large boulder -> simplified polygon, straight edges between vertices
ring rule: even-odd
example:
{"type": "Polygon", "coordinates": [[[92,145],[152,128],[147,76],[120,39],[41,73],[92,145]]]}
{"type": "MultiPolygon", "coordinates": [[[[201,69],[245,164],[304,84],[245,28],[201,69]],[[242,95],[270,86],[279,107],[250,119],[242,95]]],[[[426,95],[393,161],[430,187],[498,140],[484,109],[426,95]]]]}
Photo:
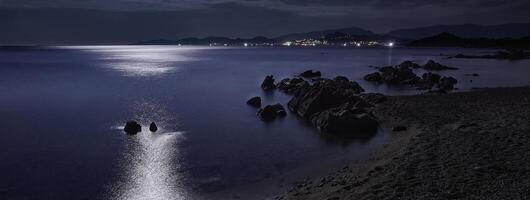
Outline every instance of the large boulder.
{"type": "Polygon", "coordinates": [[[255,96],[255,97],[250,98],[246,103],[251,106],[256,107],[261,107],[261,98],[259,96],[255,96]]]}
{"type": "Polygon", "coordinates": [[[456,79],[452,77],[444,77],[440,79],[438,86],[439,89],[447,91],[453,90],[455,88],[454,85],[456,85],[458,83],[457,79],[456,79]]]}
{"type": "Polygon", "coordinates": [[[288,104],[289,109],[295,112],[299,115],[307,119],[314,114],[340,105],[346,102],[354,100],[358,101],[360,98],[356,95],[363,91],[364,91],[357,83],[349,81],[346,77],[337,77],[332,80],[326,80],[318,82],[311,86],[301,91],[290,100],[288,104]]]}
{"type": "Polygon", "coordinates": [[[273,105],[268,105],[258,111],[257,115],[263,120],[265,121],[269,121],[273,120],[278,117],[282,117],[286,115],[286,112],[284,108],[281,104],[277,104],[273,105]]]}
{"type": "Polygon", "coordinates": [[[459,68],[450,67],[443,65],[432,60],[429,60],[422,68],[426,70],[434,71],[449,70],[456,70],[459,68]]]}
{"type": "Polygon", "coordinates": [[[124,131],[128,134],[133,135],[137,134],[137,133],[142,131],[142,128],[140,124],[139,124],[135,121],[128,121],[125,126],[124,129],[124,131]]]}
{"type": "Polygon", "coordinates": [[[372,133],[376,132],[379,126],[378,122],[375,117],[362,108],[357,107],[353,103],[347,102],[340,106],[332,108],[316,114],[312,117],[311,121],[314,126],[322,133],[327,134],[351,134],[368,133],[372,133]]]}
{"type": "Polygon", "coordinates": [[[269,75],[268,77],[267,75],[261,85],[261,88],[264,90],[274,90],[276,87],[275,82],[274,84],[275,81],[272,75],[269,75]]]}
{"type": "Polygon", "coordinates": [[[300,76],[307,78],[319,77],[321,76],[321,72],[319,71],[307,70],[300,74],[300,76]]]}
{"type": "Polygon", "coordinates": [[[377,83],[381,82],[382,78],[380,73],[378,72],[373,72],[375,73],[368,74],[364,76],[364,80],[372,82],[377,82],[377,83]]]}
{"type": "Polygon", "coordinates": [[[393,67],[389,66],[391,67],[384,67],[379,70],[381,73],[382,81],[389,84],[416,84],[419,79],[420,79],[412,70],[412,69],[405,67],[393,67]]]}
{"type": "Polygon", "coordinates": [[[405,61],[400,64],[396,66],[398,67],[401,68],[412,68],[414,69],[421,68],[421,66],[411,61],[405,61]]]}

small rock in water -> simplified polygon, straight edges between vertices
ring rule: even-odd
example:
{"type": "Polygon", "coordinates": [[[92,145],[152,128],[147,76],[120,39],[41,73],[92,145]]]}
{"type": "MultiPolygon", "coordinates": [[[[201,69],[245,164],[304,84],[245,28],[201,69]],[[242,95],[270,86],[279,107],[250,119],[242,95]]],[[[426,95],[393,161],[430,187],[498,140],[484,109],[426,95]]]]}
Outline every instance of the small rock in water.
{"type": "Polygon", "coordinates": [[[405,126],[397,126],[393,127],[392,131],[397,132],[403,131],[407,130],[407,127],[405,126]]]}
{"type": "Polygon", "coordinates": [[[261,107],[261,98],[257,96],[255,97],[253,97],[247,101],[247,104],[252,106],[255,107],[261,107]]]}
{"type": "Polygon", "coordinates": [[[300,76],[307,78],[320,77],[321,76],[321,72],[320,71],[316,71],[308,70],[300,74],[300,76]]]}
{"type": "Polygon", "coordinates": [[[153,121],[150,125],[149,130],[152,132],[156,132],[158,129],[155,123],[153,121]]]}
{"type": "Polygon", "coordinates": [[[128,121],[125,126],[124,129],[124,131],[128,134],[133,135],[137,134],[137,133],[142,131],[142,128],[140,124],[139,124],[135,121],[128,121]]]}
{"type": "Polygon", "coordinates": [[[266,76],[266,77],[262,83],[261,88],[264,90],[272,90],[276,89],[275,80],[272,75],[268,75],[270,76],[266,76]]]}

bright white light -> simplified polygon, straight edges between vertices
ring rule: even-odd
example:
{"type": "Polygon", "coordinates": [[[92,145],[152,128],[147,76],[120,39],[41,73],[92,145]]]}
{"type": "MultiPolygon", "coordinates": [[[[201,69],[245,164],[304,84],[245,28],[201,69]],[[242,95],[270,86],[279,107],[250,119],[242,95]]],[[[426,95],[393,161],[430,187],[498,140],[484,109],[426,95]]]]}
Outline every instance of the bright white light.
{"type": "Polygon", "coordinates": [[[285,46],[291,46],[292,44],[292,42],[288,41],[282,44],[285,46]]]}
{"type": "Polygon", "coordinates": [[[389,47],[393,47],[394,46],[394,42],[389,42],[388,45],[389,47]]]}
{"type": "Polygon", "coordinates": [[[244,46],[247,47],[248,47],[248,43],[244,43],[244,46]]]}
{"type": "Polygon", "coordinates": [[[343,46],[347,46],[347,43],[344,43],[343,46]]]}
{"type": "Polygon", "coordinates": [[[360,43],[356,43],[357,47],[360,47],[362,45],[360,43]]]}

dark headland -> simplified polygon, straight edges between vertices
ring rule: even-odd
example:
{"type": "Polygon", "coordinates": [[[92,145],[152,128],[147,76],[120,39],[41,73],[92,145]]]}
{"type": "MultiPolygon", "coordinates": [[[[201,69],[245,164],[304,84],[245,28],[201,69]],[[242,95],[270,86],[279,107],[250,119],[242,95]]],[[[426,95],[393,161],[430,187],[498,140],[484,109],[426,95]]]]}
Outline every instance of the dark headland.
{"type": "Polygon", "coordinates": [[[382,126],[389,132],[389,140],[383,149],[371,155],[368,160],[353,163],[320,179],[308,180],[294,186],[285,194],[275,199],[326,199],[330,200],[347,199],[525,199],[530,193],[529,185],[530,181],[530,145],[530,87],[489,89],[440,95],[421,95],[392,97],[377,106],[373,112],[381,122],[382,126]],[[396,132],[391,129],[397,127],[401,127],[396,132]]]}

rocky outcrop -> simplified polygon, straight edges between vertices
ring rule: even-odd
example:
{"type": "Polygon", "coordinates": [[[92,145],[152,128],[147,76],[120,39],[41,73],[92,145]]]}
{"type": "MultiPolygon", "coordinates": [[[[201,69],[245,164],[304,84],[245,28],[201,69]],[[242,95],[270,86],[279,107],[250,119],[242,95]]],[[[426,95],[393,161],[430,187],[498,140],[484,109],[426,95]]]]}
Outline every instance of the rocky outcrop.
{"type": "Polygon", "coordinates": [[[156,132],[158,129],[157,125],[153,122],[152,121],[149,127],[149,130],[152,132],[156,132]]]}
{"type": "Polygon", "coordinates": [[[263,120],[265,121],[269,121],[273,120],[278,117],[281,117],[286,116],[286,112],[284,108],[281,104],[277,104],[273,105],[268,105],[258,111],[257,115],[263,120]]]}
{"type": "MultiPolygon", "coordinates": [[[[386,101],[386,96],[377,93],[363,94],[364,90],[357,82],[350,81],[347,77],[342,76],[338,76],[332,79],[324,78],[313,79],[312,84],[301,78],[283,79],[276,85],[279,90],[293,95],[292,99],[288,102],[288,108],[299,116],[312,123],[320,132],[328,134],[344,134],[353,136],[359,133],[369,133],[373,134],[378,128],[378,122],[369,110],[377,104],[386,101]]],[[[258,111],[257,115],[264,121],[270,121],[282,116],[286,116],[286,111],[281,104],[266,106],[258,111]]],[[[265,80],[273,78],[268,76],[265,80]]]]}
{"type": "Polygon", "coordinates": [[[447,91],[453,90],[455,88],[454,86],[458,83],[457,79],[456,79],[452,77],[444,77],[440,79],[438,86],[439,89],[447,91]]]}
{"type": "Polygon", "coordinates": [[[416,85],[416,86],[418,90],[429,90],[433,88],[436,84],[438,84],[441,77],[440,75],[428,72],[423,74],[421,80],[420,79],[416,85]]]}
{"type": "Polygon", "coordinates": [[[405,67],[399,67],[395,66],[397,67],[384,67],[379,70],[381,72],[382,82],[384,82],[388,84],[415,84],[420,78],[413,72],[411,68],[405,67]]]}
{"type": "Polygon", "coordinates": [[[274,90],[276,87],[275,82],[274,84],[275,81],[272,75],[269,75],[268,77],[267,75],[261,85],[261,87],[262,89],[267,91],[274,90]]]}
{"type": "Polygon", "coordinates": [[[306,78],[308,78],[320,77],[321,76],[321,72],[319,71],[308,70],[304,72],[299,75],[306,78]]]}
{"type": "Polygon", "coordinates": [[[441,80],[441,76],[437,74],[429,72],[422,75],[422,77],[418,77],[414,72],[413,69],[422,68],[426,70],[439,70],[458,69],[439,64],[431,60],[428,63],[422,66],[416,64],[411,61],[406,61],[396,66],[390,66],[379,68],[379,72],[368,74],[364,77],[365,80],[378,83],[383,83],[395,85],[408,85],[415,86],[419,90],[430,90],[436,86],[444,92],[454,89],[454,85],[456,84],[456,79],[449,77],[442,84],[441,80]]]}
{"type": "Polygon", "coordinates": [[[459,68],[450,67],[443,65],[432,60],[429,60],[426,64],[422,66],[423,69],[433,71],[450,70],[456,70],[459,68]]]}
{"type": "Polygon", "coordinates": [[[282,80],[277,84],[278,89],[286,93],[292,94],[296,93],[303,88],[305,88],[309,87],[310,84],[308,82],[301,78],[295,78],[291,79],[287,78],[282,80]]]}
{"type": "Polygon", "coordinates": [[[293,97],[288,104],[289,109],[297,113],[301,116],[307,119],[313,114],[334,107],[338,106],[354,98],[360,98],[355,95],[365,91],[355,82],[353,82],[344,77],[337,77],[332,80],[329,79],[318,82],[293,97]]]}
{"type": "Polygon", "coordinates": [[[382,102],[387,98],[379,94],[372,94],[358,95],[365,91],[355,82],[350,81],[345,77],[340,76],[333,79],[325,79],[318,82],[294,96],[288,104],[289,109],[310,122],[322,133],[339,134],[351,134],[372,132],[376,131],[378,127],[378,123],[375,117],[369,113],[366,109],[373,107],[374,104],[382,102]]]}
{"type": "Polygon", "coordinates": [[[249,99],[246,103],[251,106],[256,107],[261,107],[261,98],[258,96],[254,97],[253,97],[249,99]]]}
{"type": "Polygon", "coordinates": [[[378,72],[373,72],[375,73],[368,74],[364,76],[364,80],[372,82],[374,82],[378,83],[382,81],[382,78],[380,73],[378,72]]]}
{"type": "Polygon", "coordinates": [[[350,134],[354,133],[358,134],[363,133],[373,133],[377,131],[379,125],[375,117],[371,114],[355,103],[351,102],[347,102],[340,106],[328,109],[313,115],[311,119],[312,124],[322,133],[341,134],[350,134]]]}
{"type": "Polygon", "coordinates": [[[128,121],[125,126],[124,129],[124,131],[128,134],[133,135],[137,134],[137,133],[142,131],[142,128],[140,124],[139,124],[135,121],[128,121]]]}
{"type": "Polygon", "coordinates": [[[400,64],[396,66],[398,67],[410,68],[414,69],[421,68],[421,66],[411,61],[405,61],[400,64]]]}

